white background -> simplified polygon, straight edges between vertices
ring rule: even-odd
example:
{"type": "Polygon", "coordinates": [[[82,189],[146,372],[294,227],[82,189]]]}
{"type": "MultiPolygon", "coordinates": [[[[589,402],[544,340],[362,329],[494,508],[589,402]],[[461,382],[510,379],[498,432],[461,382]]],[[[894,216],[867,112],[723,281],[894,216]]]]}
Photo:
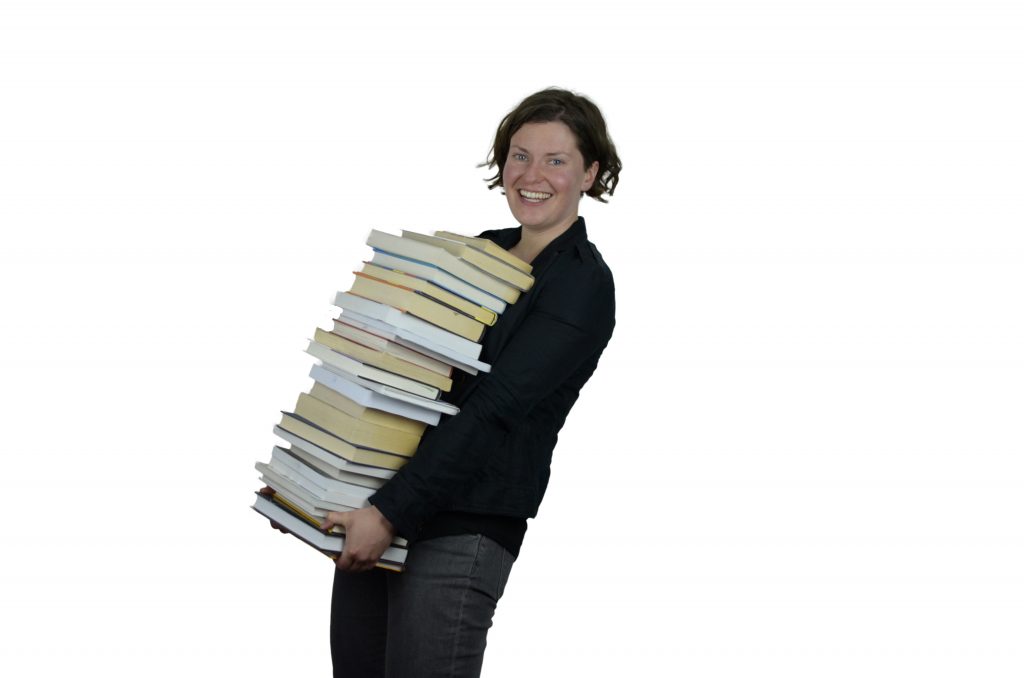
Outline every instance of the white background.
{"type": "Polygon", "coordinates": [[[531,91],[557,84],[587,94],[603,108],[624,162],[621,188],[607,206],[586,200],[580,210],[618,280],[618,325],[614,339],[563,431],[548,497],[527,535],[489,639],[485,676],[1020,676],[1024,670],[1024,433],[1022,186],[1024,182],[1024,11],[1017,2],[414,2],[208,1],[32,2],[0,3],[0,362],[4,423],[0,660],[5,675],[327,675],[331,562],[272,530],[248,508],[279,415],[309,383],[305,339],[330,320],[333,293],[347,286],[369,228],[472,231],[513,224],[499,192],[485,190],[483,161],[499,118],[531,91]]]}

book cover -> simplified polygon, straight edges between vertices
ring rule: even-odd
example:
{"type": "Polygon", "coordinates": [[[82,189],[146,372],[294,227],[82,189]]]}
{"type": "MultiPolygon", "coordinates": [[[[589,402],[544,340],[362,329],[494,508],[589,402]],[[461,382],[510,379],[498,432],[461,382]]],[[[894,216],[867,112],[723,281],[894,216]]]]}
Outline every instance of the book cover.
{"type": "Polygon", "coordinates": [[[454,366],[443,360],[429,355],[421,349],[415,349],[395,340],[393,333],[389,336],[376,332],[346,315],[342,314],[333,320],[333,333],[358,343],[435,372],[444,377],[452,377],[454,370],[454,366]]]}
{"type": "Polygon", "coordinates": [[[474,361],[478,359],[482,349],[481,345],[416,317],[389,306],[346,292],[338,292],[335,297],[334,304],[345,311],[349,311],[381,321],[391,326],[408,332],[407,336],[414,342],[419,336],[431,343],[447,348],[457,357],[464,357],[474,361]]]}
{"type": "Polygon", "coordinates": [[[528,291],[534,283],[533,277],[519,268],[459,241],[408,231],[402,231],[402,237],[438,247],[443,249],[452,255],[523,291],[528,291]]]}
{"type": "Polygon", "coordinates": [[[382,267],[365,261],[361,273],[384,282],[412,289],[425,296],[474,319],[486,325],[491,326],[495,324],[498,314],[491,310],[444,289],[430,282],[401,271],[382,267]]]}
{"type": "Polygon", "coordinates": [[[446,231],[437,231],[433,234],[438,237],[461,242],[489,255],[495,257],[527,274],[532,274],[532,265],[520,259],[492,241],[485,238],[466,236],[446,231]]]}
{"type": "Polygon", "coordinates": [[[282,417],[279,427],[303,439],[311,442],[321,448],[347,461],[363,465],[376,467],[381,469],[396,470],[402,467],[408,461],[408,457],[356,446],[338,437],[308,421],[291,413],[282,412],[282,417]]]}
{"type": "Polygon", "coordinates": [[[350,356],[333,349],[315,340],[310,340],[306,352],[313,356],[332,368],[350,375],[396,388],[426,399],[437,399],[441,391],[435,387],[417,381],[362,362],[350,356]]]}
{"type": "Polygon", "coordinates": [[[420,261],[413,258],[405,257],[375,248],[371,261],[372,264],[385,268],[403,272],[432,283],[443,289],[499,314],[506,309],[507,303],[498,297],[468,283],[427,262],[420,261]]]}
{"type": "Polygon", "coordinates": [[[498,297],[508,303],[514,303],[520,295],[520,290],[508,281],[500,279],[491,273],[457,257],[438,245],[419,241],[412,238],[396,236],[373,229],[366,243],[376,249],[433,264],[462,280],[491,294],[498,297]]]}
{"type": "Polygon", "coordinates": [[[294,411],[296,415],[345,440],[354,445],[410,457],[419,445],[420,435],[375,425],[351,416],[308,394],[299,394],[294,411]]]}
{"type": "Polygon", "coordinates": [[[450,391],[452,384],[451,378],[367,346],[357,343],[338,334],[317,328],[314,335],[315,341],[331,349],[363,363],[429,386],[441,391],[450,391]]]}
{"type": "MultiPolygon", "coordinates": [[[[309,375],[318,383],[358,403],[359,405],[413,420],[429,425],[436,425],[440,419],[440,414],[436,411],[423,406],[402,401],[379,394],[368,386],[371,383],[340,370],[336,370],[325,364],[311,366],[309,375]]],[[[439,402],[423,398],[423,402],[439,402]]]]}
{"type": "MultiPolygon", "coordinates": [[[[258,494],[252,508],[257,512],[280,525],[292,535],[326,555],[336,558],[342,552],[344,545],[344,536],[325,533],[316,525],[299,516],[292,510],[287,509],[280,503],[258,494]]],[[[377,567],[398,571],[402,570],[408,553],[406,548],[391,546],[382,555],[377,567]]]]}

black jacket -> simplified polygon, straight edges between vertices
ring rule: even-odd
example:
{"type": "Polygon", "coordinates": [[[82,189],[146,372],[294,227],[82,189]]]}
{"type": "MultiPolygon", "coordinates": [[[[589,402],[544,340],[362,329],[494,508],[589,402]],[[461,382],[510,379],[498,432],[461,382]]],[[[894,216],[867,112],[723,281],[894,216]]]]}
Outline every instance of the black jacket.
{"type": "MultiPolygon", "coordinates": [[[[549,244],[533,261],[534,287],[500,315],[497,323],[485,332],[481,359],[491,364],[492,371],[468,378],[453,388],[452,399],[462,410],[426,432],[413,458],[387,483],[369,499],[403,536],[414,539],[427,520],[441,510],[527,518],[535,516],[548,482],[552,452],[560,430],[581,389],[595,369],[614,328],[614,287],[612,274],[595,247],[588,241],[584,220],[580,217],[567,231],[549,244]]],[[[484,232],[483,236],[507,249],[519,242],[520,228],[484,232]]]]}

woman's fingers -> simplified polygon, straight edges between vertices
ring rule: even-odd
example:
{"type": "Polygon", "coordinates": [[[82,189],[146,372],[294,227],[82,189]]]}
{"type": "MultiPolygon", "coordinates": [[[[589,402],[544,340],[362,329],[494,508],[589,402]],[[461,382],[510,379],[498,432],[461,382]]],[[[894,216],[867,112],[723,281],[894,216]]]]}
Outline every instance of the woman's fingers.
{"type": "Polygon", "coordinates": [[[335,526],[340,526],[344,528],[347,528],[348,519],[347,512],[342,512],[330,511],[325,519],[321,524],[321,529],[328,531],[335,526]]]}
{"type": "Polygon", "coordinates": [[[373,568],[394,537],[394,531],[391,525],[376,508],[372,506],[343,513],[330,513],[325,524],[339,524],[345,528],[346,537],[343,552],[336,564],[339,569],[354,572],[362,572],[373,568]]]}

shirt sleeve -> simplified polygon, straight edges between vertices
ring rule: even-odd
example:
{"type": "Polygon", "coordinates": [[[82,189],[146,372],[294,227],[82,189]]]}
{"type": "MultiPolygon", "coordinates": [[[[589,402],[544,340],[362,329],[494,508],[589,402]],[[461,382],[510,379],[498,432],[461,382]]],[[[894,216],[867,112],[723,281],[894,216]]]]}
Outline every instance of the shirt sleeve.
{"type": "Polygon", "coordinates": [[[532,408],[555,390],[609,341],[614,325],[614,288],[606,268],[590,267],[580,271],[581,262],[574,262],[579,265],[546,282],[528,315],[492,366],[491,372],[484,374],[458,414],[447,419],[423,440],[416,453],[402,469],[369,499],[394,526],[399,534],[410,539],[417,534],[425,521],[440,509],[482,470],[488,460],[489,446],[480,442],[494,439],[513,429],[527,417],[532,408]]]}

